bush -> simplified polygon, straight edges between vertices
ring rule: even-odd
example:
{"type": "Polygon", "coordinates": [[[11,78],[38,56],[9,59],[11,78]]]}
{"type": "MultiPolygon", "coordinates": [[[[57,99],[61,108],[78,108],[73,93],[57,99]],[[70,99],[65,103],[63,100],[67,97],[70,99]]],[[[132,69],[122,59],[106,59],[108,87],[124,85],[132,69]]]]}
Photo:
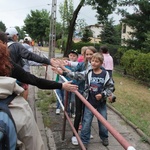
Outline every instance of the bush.
{"type": "Polygon", "coordinates": [[[126,73],[131,75],[135,76],[135,59],[136,61],[138,54],[139,56],[139,52],[134,50],[127,50],[129,51],[125,52],[121,59],[121,63],[124,67],[126,73]]]}
{"type": "Polygon", "coordinates": [[[138,52],[138,51],[133,50],[129,50],[125,52],[122,57],[121,60],[122,65],[123,65],[126,72],[126,73],[131,75],[143,81],[150,81],[149,77],[150,73],[150,53],[147,54],[138,52]]]}
{"type": "Polygon", "coordinates": [[[134,67],[135,74],[137,77],[139,79],[143,81],[145,81],[150,82],[150,53],[146,54],[144,53],[140,53],[135,61],[134,65],[135,69],[134,67]]]}

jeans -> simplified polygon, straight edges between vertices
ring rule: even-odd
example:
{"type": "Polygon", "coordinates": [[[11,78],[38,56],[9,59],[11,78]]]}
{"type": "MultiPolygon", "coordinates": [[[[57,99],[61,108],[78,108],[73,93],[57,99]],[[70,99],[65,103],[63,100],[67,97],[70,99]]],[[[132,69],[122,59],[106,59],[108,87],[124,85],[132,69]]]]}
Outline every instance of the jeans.
{"type": "MultiPolygon", "coordinates": [[[[62,103],[64,106],[64,90],[60,89],[56,89],[56,92],[62,103]]],[[[60,109],[60,107],[61,109],[60,104],[58,100],[57,101],[56,109],[60,109]]]]}
{"type": "Polygon", "coordinates": [[[68,110],[67,111],[69,115],[70,113],[70,115],[75,113],[75,93],[69,92],[68,93],[68,110]]]}
{"type": "MultiPolygon", "coordinates": [[[[80,134],[81,138],[81,139],[84,144],[88,144],[90,140],[91,130],[91,126],[94,114],[93,116],[93,114],[85,105],[84,112],[82,123],[81,136],[80,134]]],[[[99,135],[102,140],[106,138],[108,138],[108,131],[106,127],[99,121],[98,120],[99,134],[99,135]]],[[[99,113],[106,119],[107,119],[107,113],[106,102],[102,102],[104,103],[100,103],[102,104],[96,108],[99,113]]]]}

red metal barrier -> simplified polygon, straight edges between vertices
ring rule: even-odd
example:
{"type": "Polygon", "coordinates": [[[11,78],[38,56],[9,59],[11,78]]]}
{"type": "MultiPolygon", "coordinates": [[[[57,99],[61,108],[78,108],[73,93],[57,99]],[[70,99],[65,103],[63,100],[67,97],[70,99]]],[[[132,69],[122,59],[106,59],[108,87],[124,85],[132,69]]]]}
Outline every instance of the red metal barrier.
{"type": "Polygon", "coordinates": [[[109,122],[104,118],[103,117],[88,101],[77,91],[75,91],[75,93],[80,99],[92,112],[97,118],[108,130],[115,138],[123,147],[125,150],[135,150],[135,148],[129,144],[127,140],[115,129],[111,126],[109,122]]]}

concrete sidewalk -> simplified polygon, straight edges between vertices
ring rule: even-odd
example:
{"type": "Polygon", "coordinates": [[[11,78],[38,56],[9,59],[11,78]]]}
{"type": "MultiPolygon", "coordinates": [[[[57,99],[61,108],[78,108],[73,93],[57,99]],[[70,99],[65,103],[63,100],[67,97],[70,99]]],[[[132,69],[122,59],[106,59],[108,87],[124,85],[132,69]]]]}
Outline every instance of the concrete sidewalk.
{"type": "MultiPolygon", "coordinates": [[[[66,128],[65,139],[63,142],[61,139],[62,134],[63,118],[63,113],[62,111],[60,115],[55,115],[55,110],[54,106],[57,104],[53,104],[50,109],[50,122],[51,120],[50,128],[45,128],[43,122],[42,116],[40,111],[36,108],[34,106],[33,102],[35,101],[36,97],[37,88],[30,86],[29,95],[29,100],[32,108],[35,113],[35,115],[37,119],[37,123],[46,146],[46,150],[80,150],[80,148],[81,147],[72,145],[71,142],[72,132],[68,122],[67,121],[66,128]]],[[[135,130],[122,119],[114,111],[109,108],[108,109],[108,121],[125,139],[137,150],[150,150],[150,145],[142,142],[142,137],[139,136],[135,130]]],[[[98,130],[97,119],[94,117],[92,124],[92,134],[94,137],[90,142],[88,150],[124,150],[124,149],[109,132],[109,146],[105,147],[104,147],[101,142],[98,134],[98,130]]],[[[71,117],[72,122],[75,121],[71,117]]]]}

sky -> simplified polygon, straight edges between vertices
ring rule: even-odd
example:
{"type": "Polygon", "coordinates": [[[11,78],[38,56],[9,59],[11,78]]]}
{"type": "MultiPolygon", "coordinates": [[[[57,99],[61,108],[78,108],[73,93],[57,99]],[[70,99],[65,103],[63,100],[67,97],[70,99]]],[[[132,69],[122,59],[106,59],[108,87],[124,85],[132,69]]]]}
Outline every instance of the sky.
{"type": "MultiPolygon", "coordinates": [[[[9,27],[13,27],[17,26],[21,27],[24,25],[24,21],[27,15],[31,13],[29,11],[38,9],[39,10],[46,9],[51,12],[51,8],[52,0],[14,0],[0,0],[0,21],[2,21],[6,26],[7,29],[9,27]],[[51,5],[48,5],[49,4],[51,5]]],[[[84,19],[87,24],[89,25],[93,25],[97,23],[97,20],[95,16],[96,15],[96,11],[92,10],[90,6],[89,6],[82,7],[77,19],[84,19]]],[[[58,9],[59,11],[59,4],[64,2],[64,0],[57,0],[57,11],[56,15],[57,17],[57,21],[60,22],[60,15],[58,9]]],[[[115,14],[113,14],[109,17],[113,17],[115,21],[115,24],[118,24],[121,17],[115,14]]],[[[75,9],[80,0],[73,0],[74,6],[75,9]]]]}

